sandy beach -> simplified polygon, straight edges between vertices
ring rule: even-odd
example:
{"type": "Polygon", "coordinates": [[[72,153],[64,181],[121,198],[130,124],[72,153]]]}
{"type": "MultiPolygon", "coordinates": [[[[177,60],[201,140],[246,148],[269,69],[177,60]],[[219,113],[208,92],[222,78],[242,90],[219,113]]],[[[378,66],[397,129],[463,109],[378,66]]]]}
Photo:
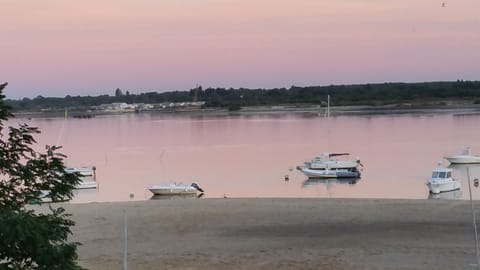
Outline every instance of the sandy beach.
{"type": "MultiPolygon", "coordinates": [[[[475,104],[450,101],[440,105],[435,103],[431,104],[394,104],[378,106],[366,105],[332,106],[331,109],[333,115],[358,115],[391,114],[397,115],[404,114],[478,114],[480,110],[480,105],[475,104]]],[[[290,114],[304,114],[325,115],[326,106],[299,104],[297,105],[293,104],[291,105],[265,106],[244,106],[241,110],[231,111],[225,108],[181,109],[183,110],[160,110],[156,109],[140,111],[138,113],[173,115],[178,116],[212,116],[245,115],[267,115],[290,114]]],[[[65,111],[63,110],[41,111],[16,111],[15,114],[17,118],[46,118],[65,117],[65,111]]],[[[132,111],[119,111],[115,112],[109,111],[90,111],[86,109],[82,109],[75,112],[71,112],[70,116],[80,115],[82,116],[89,115],[90,117],[110,115],[122,115],[138,112],[132,111]]]]}
{"type": "MultiPolygon", "coordinates": [[[[470,205],[467,201],[417,200],[322,199],[180,199],[111,203],[67,204],[63,205],[76,221],[71,240],[83,243],[79,248],[79,258],[81,265],[90,269],[121,269],[123,246],[123,209],[128,213],[128,269],[470,269],[475,260],[475,246],[470,205]]],[[[480,203],[475,204],[476,209],[480,209],[480,203]]]]}

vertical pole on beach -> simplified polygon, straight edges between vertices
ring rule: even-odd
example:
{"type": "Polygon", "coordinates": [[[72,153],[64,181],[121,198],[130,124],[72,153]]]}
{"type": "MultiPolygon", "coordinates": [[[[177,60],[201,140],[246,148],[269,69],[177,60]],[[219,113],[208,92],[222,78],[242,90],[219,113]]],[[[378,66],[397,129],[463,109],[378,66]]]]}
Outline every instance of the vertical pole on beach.
{"type": "Polygon", "coordinates": [[[127,238],[128,233],[127,228],[127,212],[125,208],[124,211],[124,244],[123,261],[123,269],[126,270],[127,270],[127,243],[128,245],[127,238]]]}
{"type": "Polygon", "coordinates": [[[467,176],[468,182],[469,192],[471,207],[473,223],[475,238],[476,258],[477,262],[476,266],[480,268],[480,255],[479,248],[478,237],[476,221],[476,217],[473,204],[471,187],[470,182],[470,178],[469,169],[467,166],[467,176]]]}

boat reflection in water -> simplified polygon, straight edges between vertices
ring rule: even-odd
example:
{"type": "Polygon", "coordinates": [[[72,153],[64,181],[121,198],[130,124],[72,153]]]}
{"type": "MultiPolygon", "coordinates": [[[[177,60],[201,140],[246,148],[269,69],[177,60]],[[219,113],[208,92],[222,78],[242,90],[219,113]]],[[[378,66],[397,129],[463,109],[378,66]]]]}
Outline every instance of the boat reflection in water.
{"type": "Polygon", "coordinates": [[[317,185],[325,185],[328,187],[336,184],[353,185],[357,183],[360,179],[361,178],[330,178],[326,179],[318,178],[308,178],[302,182],[302,186],[305,187],[317,185]]]}
{"type": "Polygon", "coordinates": [[[458,189],[458,190],[449,191],[436,194],[429,192],[428,197],[428,199],[435,199],[454,200],[458,200],[462,198],[462,191],[458,189]]]}
{"type": "Polygon", "coordinates": [[[184,194],[166,195],[154,195],[149,199],[152,200],[165,200],[184,199],[198,199],[203,197],[204,195],[204,193],[199,193],[201,194],[184,194]]]}

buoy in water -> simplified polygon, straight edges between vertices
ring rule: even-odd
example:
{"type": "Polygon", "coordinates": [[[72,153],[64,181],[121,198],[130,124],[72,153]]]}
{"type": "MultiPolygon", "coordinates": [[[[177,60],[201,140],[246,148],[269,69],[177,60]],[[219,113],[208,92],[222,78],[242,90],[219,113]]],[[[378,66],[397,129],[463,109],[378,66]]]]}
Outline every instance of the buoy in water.
{"type": "Polygon", "coordinates": [[[289,181],[289,175],[287,175],[289,174],[285,175],[285,179],[284,177],[285,181],[289,181]]]}

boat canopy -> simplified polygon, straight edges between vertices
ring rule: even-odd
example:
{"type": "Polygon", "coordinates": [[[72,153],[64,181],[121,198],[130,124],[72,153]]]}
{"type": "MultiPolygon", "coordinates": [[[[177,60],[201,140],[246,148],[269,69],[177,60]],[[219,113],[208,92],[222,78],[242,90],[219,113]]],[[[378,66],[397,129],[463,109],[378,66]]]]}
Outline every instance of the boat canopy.
{"type": "Polygon", "coordinates": [[[328,155],[330,156],[328,157],[341,156],[349,155],[349,153],[329,153],[328,155]]]}

